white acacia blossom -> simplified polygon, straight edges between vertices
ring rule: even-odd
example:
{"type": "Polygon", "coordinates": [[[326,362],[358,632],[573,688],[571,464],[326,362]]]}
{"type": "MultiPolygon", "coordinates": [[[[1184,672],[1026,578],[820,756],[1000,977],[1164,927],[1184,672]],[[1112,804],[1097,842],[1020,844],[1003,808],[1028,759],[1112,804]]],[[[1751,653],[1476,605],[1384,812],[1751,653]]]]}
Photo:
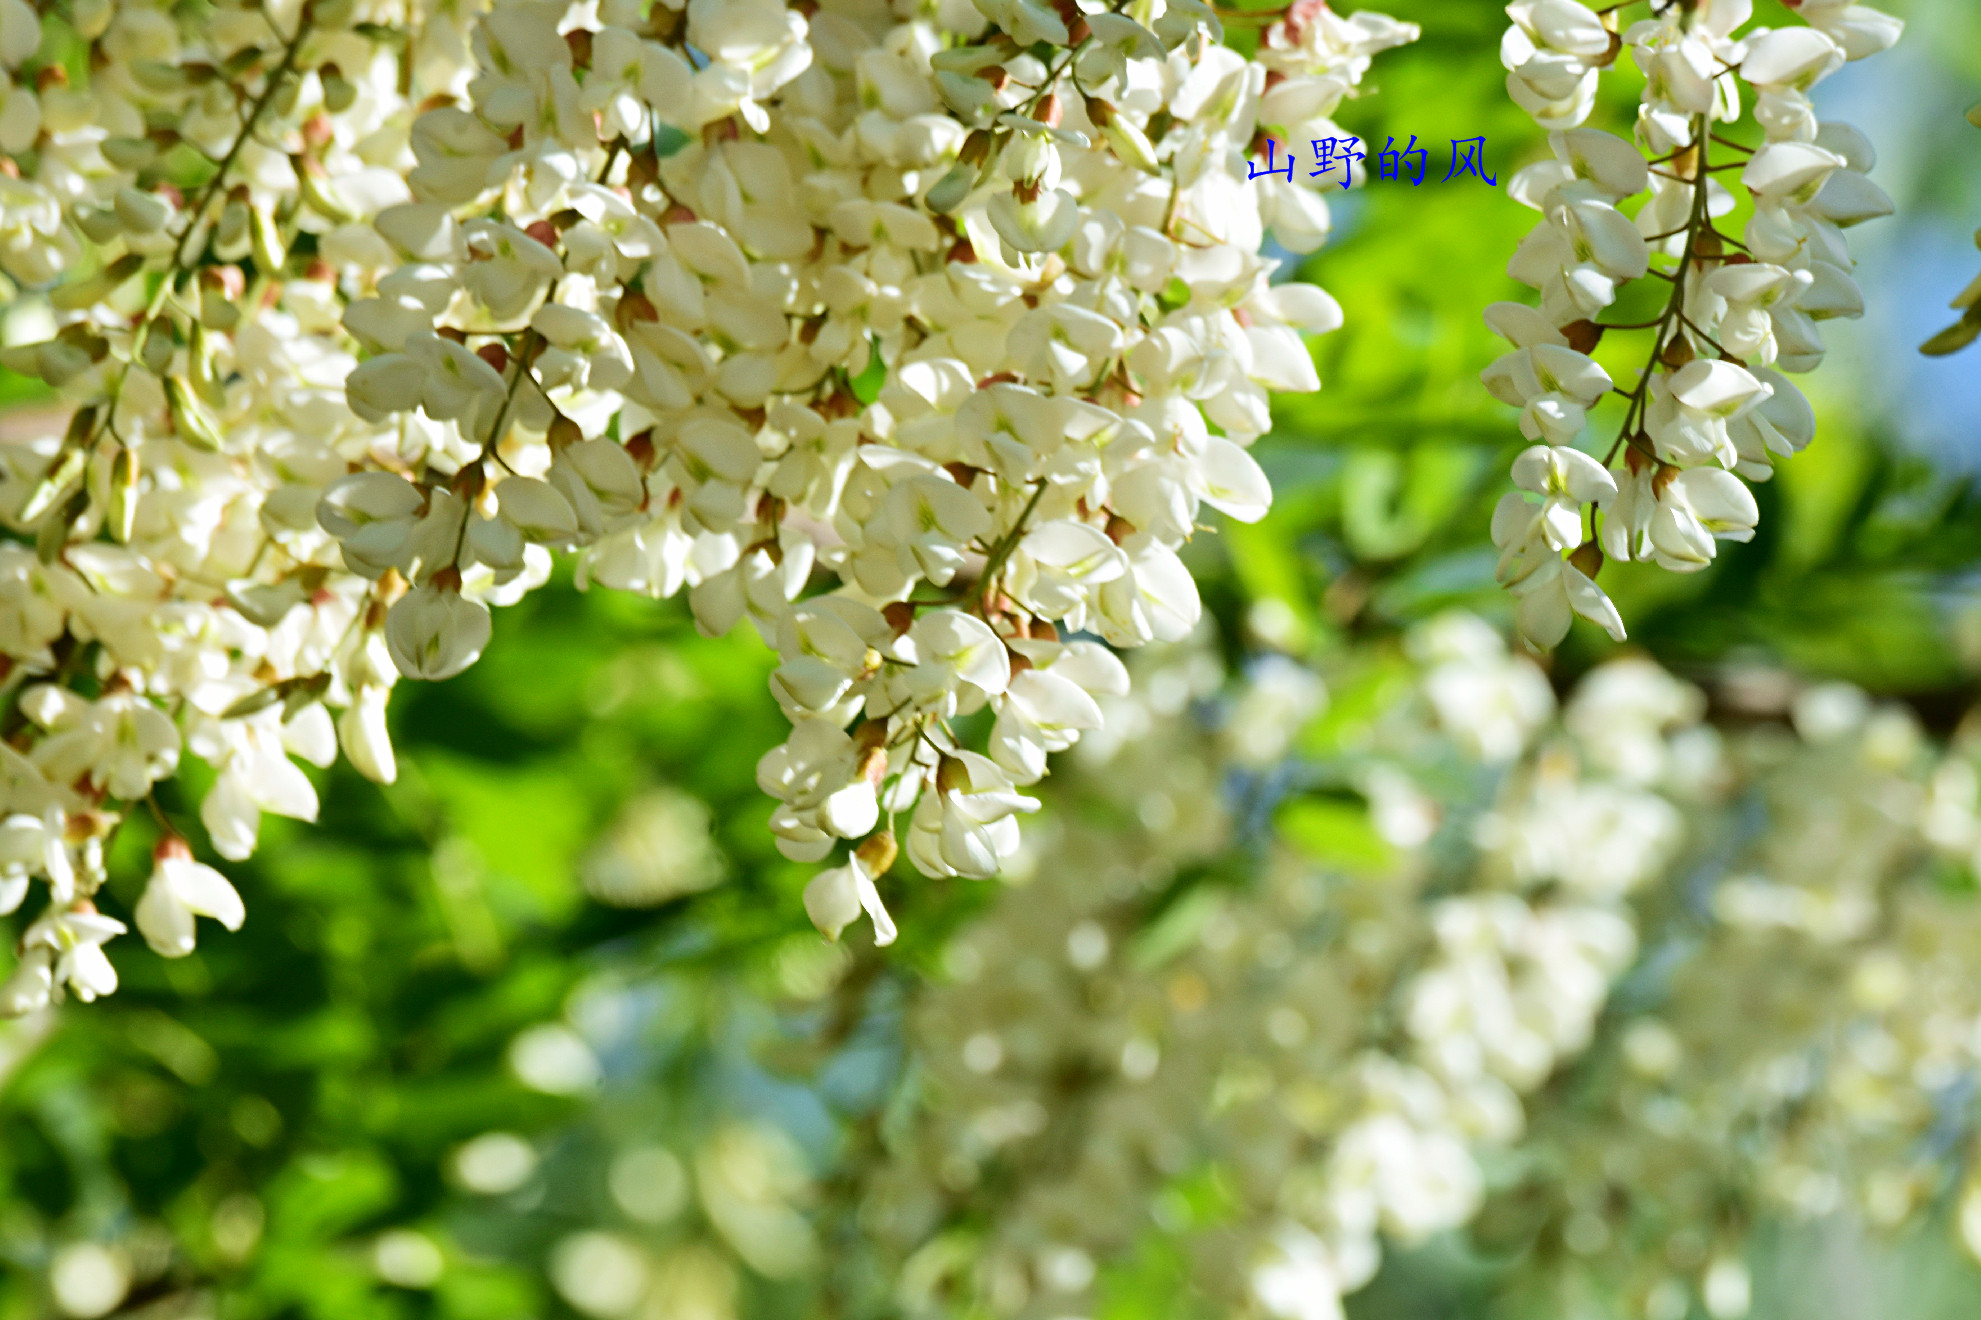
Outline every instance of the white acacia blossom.
{"type": "MultiPolygon", "coordinates": [[[[1085,743],[1060,791],[1094,795],[1146,828],[1094,827],[1077,806],[1054,814],[1010,893],[959,933],[945,955],[946,981],[921,987],[908,1023],[916,1117],[858,1196],[859,1224],[901,1253],[894,1294],[904,1308],[940,1316],[1092,1314],[1109,1274],[1160,1245],[1188,1263],[1177,1278],[1219,1313],[1335,1319],[1395,1245],[1456,1229],[1519,1263],[1500,1295],[1570,1313],[1588,1297],[1617,1298],[1620,1314],[1741,1317],[1764,1298],[1745,1261],[1756,1224],[1824,1218],[1846,1207],[1880,1231],[1922,1224],[1957,1194],[1970,1250],[1981,1255],[1981,1180],[1949,1153],[1973,1140],[1981,1007],[1972,975],[1981,911],[1965,878],[1981,858],[1981,784],[1971,719],[1951,747],[1934,745],[1908,712],[1841,685],[1806,688],[1791,707],[1725,730],[1704,723],[1705,694],[1643,658],[1615,659],[1586,675],[1559,704],[1540,670],[1477,618],[1452,614],[1414,630],[1398,695],[1328,752],[1285,726],[1285,663],[1237,679],[1215,741],[1161,714],[1226,696],[1215,658],[1186,648],[1137,656],[1135,702],[1150,707],[1144,740],[1117,751],[1085,743]],[[1328,763],[1305,771],[1357,789],[1387,856],[1303,840],[1297,791],[1268,840],[1244,825],[1250,795],[1279,791],[1317,749],[1328,763]]],[[[1397,671],[1394,659],[1364,653],[1338,676],[1397,671]]]]}
{"type": "Polygon", "coordinates": [[[223,859],[252,853],[263,812],[313,820],[317,793],[292,757],[394,779],[386,703],[399,678],[446,679],[473,664],[491,640],[491,613],[546,581],[555,553],[574,555],[579,583],[686,600],[709,633],[750,623],[781,655],[772,689],[794,731],[759,767],[785,854],[828,866],[806,906],[833,933],[865,911],[888,938],[883,873],[897,853],[931,876],[989,877],[1011,856],[1048,758],[1094,728],[1127,679],[1112,649],[1186,635],[1202,607],[1178,553],[1208,508],[1253,521],[1272,495],[1247,446],[1268,427],[1268,392],[1319,388],[1302,333],[1335,329],[1341,310],[1317,288],[1271,284],[1265,232],[1304,252],[1326,238],[1327,207],[1312,191],[1258,190],[1241,167],[1255,137],[1316,125],[1413,26],[1302,2],[1269,26],[1254,58],[1225,47],[1216,11],[1196,0],[897,2],[748,0],[445,3],[350,0],[35,7],[0,1],[0,275],[53,321],[48,339],[5,349],[7,367],[43,378],[74,406],[66,434],[0,454],[0,646],[4,646],[7,906],[38,876],[49,896],[4,999],[11,1012],[113,986],[100,946],[120,925],[94,911],[106,842],[140,802],[162,822],[166,851],[134,919],[161,953],[190,950],[198,914],[235,926],[245,917],[231,884],[194,863],[155,788],[194,755],[217,771],[197,814],[223,859]],[[995,731],[980,748],[960,742],[954,721],[987,709],[995,731]]]}
{"type": "Polygon", "coordinates": [[[1685,785],[1715,785],[1717,758],[1699,692],[1641,659],[1598,669],[1559,712],[1547,679],[1479,619],[1454,614],[1410,636],[1407,682],[1336,767],[1362,794],[1382,858],[1346,868],[1242,832],[1217,781],[1236,770],[1268,793],[1300,770],[1290,745],[1302,721],[1326,705],[1316,675],[1286,660],[1261,665],[1234,686],[1212,746],[1176,713],[1226,696],[1220,667],[1201,640],[1136,657],[1136,688],[1106,700],[1110,726],[1143,732],[1081,745],[1075,784],[1145,823],[1145,831],[1093,830],[1070,808],[1027,845],[1014,889],[948,947],[944,979],[921,990],[907,1027],[916,1063],[916,1118],[860,1195],[861,1226],[902,1256],[896,1294],[903,1306],[939,1316],[1092,1314],[1101,1269],[1132,1254],[1150,1232],[1203,1243],[1187,1282],[1223,1312],[1338,1320],[1344,1299],[1377,1273],[1387,1241],[1409,1243],[1468,1224],[1488,1202],[1487,1160],[1518,1145],[1543,1083],[1590,1046],[1615,982],[1637,960],[1640,898],[1685,851],[1685,785]],[[1243,855],[1242,877],[1190,887],[1190,877],[1222,855],[1243,855]],[[1215,1182],[1220,1209],[1199,1222],[1176,1188],[1215,1182]]]}
{"type": "Polygon", "coordinates": [[[1753,0],[1687,0],[1590,8],[1574,0],[1517,0],[1501,50],[1510,97],[1549,132],[1553,158],[1525,167],[1508,191],[1543,217],[1514,254],[1507,273],[1539,293],[1540,308],[1496,303],[1486,320],[1514,349],[1483,373],[1489,391],[1520,410],[1522,435],[1560,450],[1551,461],[1524,453],[1514,469],[1522,493],[1507,492],[1493,518],[1499,580],[1516,595],[1519,630],[1539,648],[1560,643],[1578,614],[1622,641],[1625,625],[1596,579],[1606,559],[1653,561],[1670,571],[1695,572],[1713,562],[1719,542],[1751,539],[1759,513],[1746,483],[1763,480],[1814,437],[1811,407],[1785,374],[1813,371],[1824,358],[1820,322],[1863,313],[1844,230],[1893,208],[1869,175],[1876,160],[1868,139],[1849,123],[1819,121],[1808,91],[1836,68],[1892,46],[1903,23],[1864,5],[1827,0],[1789,4],[1804,25],[1749,28],[1753,0]],[[1632,142],[1585,123],[1594,111],[1598,81],[1628,50],[1644,81],[1632,142]],[[1599,463],[1572,448],[1587,427],[1587,411],[1612,390],[1627,399],[1619,428],[1599,463]],[[1591,356],[1605,340],[1643,331],[1650,339],[1624,389],[1591,356]],[[1642,323],[1601,319],[1634,280],[1663,279],[1657,314],[1642,323]],[[1736,182],[1753,208],[1739,236],[1718,227],[1740,202],[1736,182]],[[1751,113],[1759,142],[1745,145],[1724,131],[1751,113]]]}

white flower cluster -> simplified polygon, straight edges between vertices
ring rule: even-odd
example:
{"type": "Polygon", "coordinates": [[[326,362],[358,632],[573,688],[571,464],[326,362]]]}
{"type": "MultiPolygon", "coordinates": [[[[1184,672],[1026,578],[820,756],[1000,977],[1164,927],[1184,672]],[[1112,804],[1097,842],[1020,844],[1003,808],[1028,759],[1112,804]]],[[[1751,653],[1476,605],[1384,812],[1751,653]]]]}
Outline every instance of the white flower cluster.
{"type": "Polygon", "coordinates": [[[1486,320],[1513,348],[1482,375],[1493,395],[1520,410],[1520,431],[1533,445],[1514,462],[1514,484],[1492,518],[1500,581],[1515,594],[1521,633],[1543,648],[1559,643],[1578,614],[1622,640],[1624,625],[1596,577],[1606,557],[1691,573],[1712,562],[1719,540],[1750,540],[1759,514],[1749,487],[1813,439],[1813,411],[1785,374],[1812,371],[1824,358],[1820,322],[1863,312],[1843,229],[1891,211],[1890,199],[1868,177],[1875,158],[1866,136],[1846,122],[1818,122],[1808,89],[1844,63],[1892,46],[1902,23],[1850,0],[1804,0],[1793,8],[1808,26],[1748,29],[1752,0],[1657,0],[1649,16],[1623,28],[1624,3],[1595,11],[1573,0],[1516,0],[1501,50],[1510,96],[1549,132],[1554,158],[1522,169],[1508,191],[1543,215],[1510,262],[1509,275],[1540,292],[1540,307],[1495,303],[1486,320]],[[1594,109],[1598,80],[1627,46],[1644,78],[1634,142],[1584,125],[1594,109]],[[1607,334],[1648,330],[1650,349],[1632,387],[1623,390],[1591,355],[1607,334]],[[1573,447],[1593,407],[1613,390],[1628,400],[1619,432],[1601,461],[1573,447]],[[1632,280],[1668,281],[1661,309],[1644,322],[1599,321],[1632,280]],[[1742,204],[1726,181],[1734,170],[1752,208],[1742,235],[1723,233],[1715,223],[1742,204]],[[1742,119],[1749,105],[1763,142],[1742,146],[1715,129],[1742,119]]]}
{"type": "MultiPolygon", "coordinates": [[[[1476,618],[1452,615],[1414,636],[1415,697],[1380,722],[1352,763],[1394,859],[1368,869],[1326,870],[1279,846],[1259,875],[1164,902],[1180,872],[1231,847],[1229,820],[1206,806],[1212,767],[1186,746],[1142,745],[1106,763],[1095,787],[1150,825],[1137,845],[1063,826],[1038,874],[957,939],[947,958],[954,983],[928,991],[911,1021],[924,1098],[915,1145],[877,1179],[862,1218],[885,1236],[920,1245],[901,1268],[903,1306],[923,1309],[938,1280],[958,1313],[1085,1314],[1100,1261],[1120,1260],[1148,1228],[1218,1244],[1192,1282],[1228,1303],[1298,1320],[1330,1320],[1379,1267],[1382,1237],[1409,1243],[1470,1221],[1487,1195],[1480,1155],[1522,1136],[1526,1097],[1589,1044],[1613,983],[1635,959],[1638,893],[1680,854],[1686,783],[1714,779],[1718,739],[1699,725],[1700,695],[1646,661],[1624,661],[1597,671],[1557,717],[1547,681],[1476,618]],[[1222,1208],[1199,1219],[1178,1187],[1202,1182],[1213,1169],[1222,1208]],[[967,1223],[985,1226],[965,1253],[955,1243],[967,1223]]],[[[1285,749],[1284,676],[1268,668],[1269,699],[1239,698],[1230,718],[1270,720],[1285,749]]],[[[1187,697],[1207,691],[1185,655],[1137,686],[1187,697]]],[[[1267,731],[1227,728],[1239,766],[1267,731]]]]}
{"type": "Polygon", "coordinates": [[[394,779],[385,704],[399,677],[443,679],[473,663],[491,638],[491,611],[547,580],[553,551],[575,551],[579,583],[688,599],[702,628],[719,633],[747,618],[783,657],[772,685],[794,731],[759,767],[786,854],[810,861],[850,848],[805,896],[818,926],[835,935],[864,909],[892,934],[874,882],[902,847],[927,875],[987,877],[1010,855],[1048,757],[1094,727],[1127,676],[1109,649],[1184,635],[1201,607],[1178,553],[1207,505],[1244,520],[1264,515],[1271,491],[1246,448],[1268,425],[1268,391],[1319,387],[1302,335],[1340,323],[1334,300],[1257,256],[1268,223],[1302,251],[1326,235],[1318,200],[1251,188],[1241,167],[1254,135],[1321,123],[1382,49],[1415,38],[1410,26],[1298,4],[1243,58],[1201,0],[902,2],[499,0],[489,7],[348,0],[185,6],[82,0],[51,14],[0,1],[0,269],[47,334],[4,350],[6,366],[54,384],[76,407],[64,437],[8,450],[0,477],[0,645],[5,651],[8,908],[39,875],[51,896],[3,1002],[11,1013],[115,985],[100,945],[123,927],[95,909],[103,846],[135,803],[148,801],[167,838],[139,923],[161,951],[188,950],[194,913],[238,924],[239,898],[188,852],[152,790],[190,749],[219,774],[198,813],[223,858],[249,855],[262,811],[313,819],[317,798],[291,755],[394,779]],[[952,722],[989,708],[989,742],[967,747],[952,722]]]}
{"type": "MultiPolygon", "coordinates": [[[[1981,861],[1981,784],[1971,720],[1950,749],[1933,745],[1910,714],[1837,684],[1804,690],[1792,719],[1723,734],[1705,723],[1702,694],[1642,659],[1617,660],[1587,675],[1557,713],[1547,681],[1476,620],[1453,615],[1411,637],[1415,697],[1358,741],[1370,819],[1399,853],[1363,878],[1276,853],[1258,873],[1172,900],[1174,879],[1231,848],[1230,822],[1202,809],[1206,749],[1161,742],[1107,763],[1093,785],[1151,826],[1141,844],[1067,825],[1049,843],[1055,861],[960,937],[948,960],[955,983],[928,991],[911,1022],[925,1095],[917,1141],[875,1180],[863,1222],[922,1245],[901,1271],[902,1303],[935,1313],[1084,1314],[1097,1280],[1156,1236],[1204,1244],[1191,1282],[1209,1295],[1299,1320],[1329,1320],[1380,1265],[1382,1245],[1462,1226],[1520,1265],[1502,1290],[1571,1309],[1592,1297],[1653,1320],[1738,1320],[1756,1298],[1747,1241],[1757,1224],[1849,1214],[1880,1232],[1919,1224],[1955,1196],[1961,1239],[1981,1257],[1981,1182],[1956,1155],[1976,1138],[1972,1093],[1981,1072],[1981,1000],[1972,975],[1981,929],[1971,878],[1981,861]]],[[[1217,683],[1174,673],[1142,686],[1204,697],[1217,683]]]]}
{"type": "Polygon", "coordinates": [[[328,766],[342,743],[353,764],[379,779],[393,775],[382,704],[395,672],[380,635],[386,604],[341,564],[315,513],[325,487],[359,463],[374,440],[343,403],[343,381],[356,362],[337,323],[355,255],[382,244],[358,217],[406,194],[399,172],[411,107],[401,85],[442,88],[462,81],[464,32],[445,11],[389,44],[371,14],[347,3],[220,6],[196,12],[166,5],[83,2],[45,13],[14,0],[0,6],[0,58],[7,70],[0,134],[0,272],[10,306],[5,366],[54,385],[74,408],[65,434],[0,452],[0,672],[4,672],[1,913],[17,909],[38,877],[48,896],[0,993],[0,1013],[29,1013],[69,994],[92,1000],[118,983],[102,945],[126,926],[96,909],[108,844],[131,813],[151,809],[161,829],[152,875],[132,915],[149,944],[166,957],[191,952],[199,915],[238,928],[244,905],[227,878],[201,863],[154,793],[191,752],[213,770],[197,813],[215,852],[233,861],[252,854],[263,812],[313,820],[318,795],[292,756],[328,766]],[[37,320],[47,337],[18,342],[37,320]]]}
{"type": "Polygon", "coordinates": [[[1582,1070],[1590,1102],[1548,1110],[1528,1137],[1534,1169],[1485,1212],[1480,1228],[1502,1243],[1532,1246],[1529,1286],[1566,1298],[1595,1291],[1652,1320],[1677,1320],[1695,1305],[1717,1320],[1745,1315],[1754,1289],[1742,1257],[1757,1222],[1848,1217],[1881,1233],[1920,1223],[1957,1194],[1959,1231],[1969,1250],[1981,1256],[1981,1185],[1958,1153],[1974,1140],[1973,1086],[1981,1071],[1981,1004],[1972,970],[1981,942],[1981,910],[1971,890],[1981,826],[1971,724],[1950,750],[1934,746],[1903,708],[1876,708],[1854,688],[1814,687],[1795,704],[1795,737],[1776,725],[1729,741],[1729,771],[1748,787],[1733,816],[1707,827],[1724,862],[1648,913],[1642,932],[1648,950],[1635,986],[1582,1070]]]}

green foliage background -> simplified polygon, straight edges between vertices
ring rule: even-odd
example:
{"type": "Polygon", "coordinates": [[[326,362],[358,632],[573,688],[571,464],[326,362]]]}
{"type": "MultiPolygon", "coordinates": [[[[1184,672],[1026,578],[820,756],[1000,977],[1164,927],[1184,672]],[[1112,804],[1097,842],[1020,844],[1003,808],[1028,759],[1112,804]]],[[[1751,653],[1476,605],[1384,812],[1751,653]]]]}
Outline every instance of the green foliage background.
{"type": "MultiPolygon", "coordinates": [[[[686,1107],[747,1107],[777,1069],[804,1079],[824,1056],[776,1051],[795,1036],[727,1007],[729,995],[771,988],[817,945],[798,898],[809,873],[772,849],[752,765],[783,729],[764,687],[770,657],[751,634],[701,639],[680,606],[574,591],[566,583],[501,612],[486,659],[452,683],[403,687],[393,715],[402,779],[383,791],[341,768],[320,776],[324,818],[313,828],[269,817],[255,862],[232,869],[250,912],[238,936],[204,931],[198,954],[168,963],[127,939],[116,950],[125,988],[105,1004],[65,1011],[45,1040],[0,1030],[0,1320],[51,1314],[43,1267],[59,1243],[163,1224],[173,1262],[151,1294],[203,1283],[224,1317],[498,1319],[567,1314],[542,1281],[543,1239],[490,1238],[442,1176],[449,1151],[491,1127],[538,1134],[665,1126],[686,1107]],[[576,986],[605,970],[689,994],[701,1027],[673,1031],[653,1104],[613,1113],[522,1087],[504,1063],[513,1036],[560,1013],[576,986]],[[631,798],[662,786],[707,803],[721,860],[720,884],[650,910],[604,907],[577,883],[581,862],[631,798]],[[387,1287],[372,1269],[368,1243],[392,1225],[429,1226],[450,1246],[449,1268],[432,1292],[387,1287]]],[[[1343,124],[1374,142],[1417,134],[1435,153],[1426,185],[1381,181],[1342,201],[1338,241],[1304,267],[1347,308],[1347,327],[1316,344],[1324,391],[1286,404],[1261,452],[1278,492],[1269,520],[1202,538],[1193,553],[1223,645],[1235,661],[1269,643],[1323,661],[1455,602],[1503,614],[1484,528],[1520,440],[1476,379],[1500,348],[1478,319],[1485,302],[1521,294],[1501,271],[1532,215],[1503,195],[1505,178],[1546,144],[1506,97],[1493,51],[1505,19],[1495,4],[1393,0],[1384,8],[1424,25],[1423,41],[1378,63],[1375,94],[1344,109],[1343,124]],[[1484,134],[1502,187],[1439,179],[1445,141],[1484,134]]],[[[1867,334],[1842,338],[1816,388],[1820,440],[1762,491],[1762,533],[1695,578],[1615,566],[1604,573],[1640,646],[1695,678],[1763,662],[1847,678],[1910,701],[1938,728],[1966,709],[1981,648],[1972,577],[1981,560],[1981,493],[1947,453],[1981,467],[1981,421],[1931,462],[1897,446],[1885,416],[1859,405],[1857,385],[1899,351],[1867,334]]],[[[1981,16],[1967,0],[1914,0],[1911,17],[1926,93],[1871,134],[1916,134],[1937,167],[1885,182],[1903,208],[1888,250],[1925,228],[1981,221],[1981,138],[1959,123],[1981,77],[1981,16]]],[[[1981,1311],[1981,1283],[1934,1240],[1890,1258],[1793,1237],[1759,1275],[1761,1302],[1784,1315],[1970,1316],[1981,1311]],[[1840,1250],[1858,1263],[1869,1310],[1814,1309],[1797,1283],[1840,1250]]],[[[993,887],[909,881],[904,867],[889,897],[904,934],[881,962],[867,949],[853,975],[899,985],[927,968],[944,935],[989,899],[993,887]]],[[[1437,1245],[1403,1260],[1354,1305],[1359,1316],[1470,1317],[1482,1288],[1474,1267],[1437,1245]]],[[[742,1300],[742,1315],[871,1314],[839,1298],[765,1286],[742,1300]]],[[[111,903],[134,902],[151,840],[138,821],[119,839],[111,903]]],[[[1130,1275],[1107,1314],[1117,1320],[1178,1314],[1179,1301],[1130,1275]]],[[[1581,626],[1553,663],[1565,680],[1611,649],[1581,626]]],[[[543,1231],[584,1219],[580,1188],[536,1218],[543,1231]]],[[[0,404],[30,403],[17,380],[0,380],[0,404]]],[[[845,1153],[828,1122],[813,1154],[845,1153]]],[[[1949,388],[1981,358],[1944,363],[1949,388]]]]}

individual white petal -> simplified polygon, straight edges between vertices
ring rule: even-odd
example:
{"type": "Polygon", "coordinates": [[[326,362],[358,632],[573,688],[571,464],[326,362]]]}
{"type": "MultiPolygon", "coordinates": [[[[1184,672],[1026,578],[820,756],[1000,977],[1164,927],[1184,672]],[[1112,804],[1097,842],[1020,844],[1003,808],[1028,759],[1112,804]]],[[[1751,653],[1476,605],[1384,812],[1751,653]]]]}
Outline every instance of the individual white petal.
{"type": "Polygon", "coordinates": [[[1826,33],[1811,27],[1791,27],[1765,33],[1751,41],[1739,68],[1741,76],[1758,87],[1781,86],[1803,91],[1845,63],[1845,52],[1839,43],[1826,33]]]}
{"type": "Polygon", "coordinates": [[[509,477],[494,489],[500,517],[533,541],[551,543],[567,540],[578,533],[577,516],[569,501],[547,482],[527,477],[509,477]]]}
{"type": "Polygon", "coordinates": [[[1770,388],[1745,369],[1727,361],[1696,359],[1672,375],[1670,385],[1672,395],[1684,406],[1722,418],[1735,416],[1767,395],[1770,388]]]}
{"type": "Polygon", "coordinates": [[[189,955],[196,947],[195,916],[160,876],[154,876],[139,899],[134,915],[137,926],[149,946],[162,957],[174,958],[189,955]]]}
{"type": "Polygon", "coordinates": [[[1565,566],[1559,558],[1551,557],[1518,586],[1515,610],[1516,624],[1521,634],[1540,648],[1547,649],[1556,646],[1566,636],[1572,621],[1572,609],[1563,584],[1562,571],[1565,566]]]}
{"type": "Polygon", "coordinates": [[[352,767],[375,783],[390,784],[396,780],[396,760],[386,723],[386,711],[391,691],[382,687],[369,686],[362,689],[337,722],[339,740],[352,767]]]}
{"type": "Polygon", "coordinates": [[[1626,637],[1625,627],[1614,604],[1596,583],[1572,564],[1563,562],[1562,577],[1568,602],[1574,613],[1603,627],[1613,641],[1622,642],[1626,637]]]}
{"type": "Polygon", "coordinates": [[[1726,535],[1731,539],[1745,539],[1750,536],[1759,516],[1757,504],[1747,485],[1731,473],[1717,468],[1696,468],[1681,473],[1671,484],[1708,532],[1726,535]]]}
{"type": "Polygon", "coordinates": [[[1742,172],[1742,184],[1752,192],[1760,205],[1807,202],[1814,197],[1826,179],[1844,163],[1840,155],[1810,144],[1797,142],[1773,142],[1765,145],[1751,157],[1742,172]]]}
{"type": "Polygon", "coordinates": [[[1507,301],[1489,304],[1484,314],[1488,327],[1509,341],[1518,349],[1540,344],[1567,346],[1566,338],[1557,327],[1537,310],[1525,304],[1507,301]]]}
{"type": "Polygon", "coordinates": [[[879,819],[879,808],[874,786],[862,777],[829,795],[820,808],[820,823],[840,838],[860,838],[873,830],[879,819]]]}
{"type": "Polygon", "coordinates": [[[1221,437],[1212,437],[1197,460],[1196,471],[1202,485],[1201,494],[1205,502],[1242,522],[1258,522],[1269,511],[1272,493],[1270,483],[1256,461],[1243,448],[1221,437]]]}
{"type": "Polygon", "coordinates": [[[818,874],[808,883],[803,896],[804,906],[814,925],[830,939],[836,940],[845,927],[857,919],[863,909],[852,865],[829,868],[818,874]]]}
{"type": "Polygon", "coordinates": [[[1632,196],[1649,187],[1650,177],[1644,157],[1634,144],[1614,134],[1595,129],[1577,128],[1555,133],[1550,141],[1557,156],[1571,167],[1578,177],[1594,182],[1614,199],[1632,196]]]}

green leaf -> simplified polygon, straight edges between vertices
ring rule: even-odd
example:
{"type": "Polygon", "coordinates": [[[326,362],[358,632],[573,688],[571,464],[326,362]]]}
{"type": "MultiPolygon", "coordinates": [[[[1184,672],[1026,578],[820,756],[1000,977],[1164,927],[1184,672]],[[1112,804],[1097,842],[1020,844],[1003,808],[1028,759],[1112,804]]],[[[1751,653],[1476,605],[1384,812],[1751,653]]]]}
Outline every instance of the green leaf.
{"type": "Polygon", "coordinates": [[[670,124],[660,123],[656,128],[653,139],[653,146],[656,155],[661,158],[668,158],[678,153],[690,144],[693,139],[686,133],[670,124]]]}
{"type": "Polygon", "coordinates": [[[1966,348],[1981,336],[1981,318],[1964,317],[1962,320],[1936,334],[1922,345],[1920,351],[1927,356],[1947,356],[1966,348]]]}
{"type": "Polygon", "coordinates": [[[1134,967],[1145,972],[1160,966],[1192,945],[1206,924],[1224,908],[1226,898],[1214,888],[1199,887],[1169,907],[1153,922],[1136,935],[1129,950],[1129,960],[1134,967]]]}
{"type": "Polygon", "coordinates": [[[581,892],[574,873],[577,854],[593,837],[592,809],[587,797],[593,787],[582,766],[559,762],[518,765],[491,764],[456,756],[428,755],[420,765],[440,802],[451,829],[474,845],[487,869],[488,900],[499,915],[526,920],[559,920],[580,901],[581,892]]]}
{"type": "Polygon", "coordinates": [[[862,405],[872,404],[877,398],[886,380],[887,370],[880,351],[878,338],[870,336],[870,360],[859,375],[853,378],[850,383],[855,396],[862,405]]]}
{"type": "Polygon", "coordinates": [[[1275,826],[1288,843],[1315,861],[1360,873],[1379,871],[1392,863],[1392,848],[1377,833],[1363,804],[1313,798],[1300,798],[1287,801],[1275,814],[1275,826]]]}
{"type": "Polygon", "coordinates": [[[397,1195],[397,1180],[391,1164],[380,1155],[365,1149],[300,1156],[269,1188],[269,1236],[293,1240],[322,1239],[351,1230],[389,1207],[397,1195]]]}

